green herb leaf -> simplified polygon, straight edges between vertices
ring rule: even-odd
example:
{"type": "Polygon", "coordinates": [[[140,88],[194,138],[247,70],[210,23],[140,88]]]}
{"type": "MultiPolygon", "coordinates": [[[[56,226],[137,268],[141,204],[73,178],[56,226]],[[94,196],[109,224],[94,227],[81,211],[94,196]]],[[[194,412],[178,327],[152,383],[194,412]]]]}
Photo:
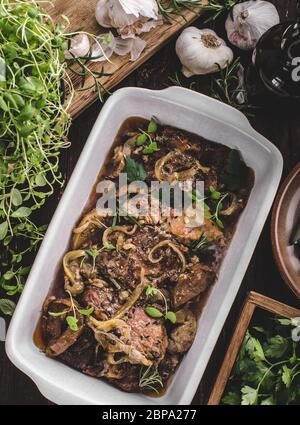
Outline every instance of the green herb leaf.
{"type": "Polygon", "coordinates": [[[146,290],[146,296],[153,296],[157,294],[158,292],[156,288],[152,286],[148,286],[146,290]]]}
{"type": "Polygon", "coordinates": [[[79,328],[78,327],[78,319],[73,316],[67,316],[66,319],[66,321],[70,329],[75,332],[76,330],[77,332],[79,328]]]}
{"type": "Polygon", "coordinates": [[[159,318],[163,317],[163,313],[154,307],[145,307],[145,309],[144,309],[147,314],[151,317],[155,318],[159,318]]]}
{"type": "Polygon", "coordinates": [[[265,351],[265,355],[269,358],[273,358],[278,359],[282,357],[284,355],[288,348],[288,341],[283,337],[279,335],[270,338],[267,343],[267,347],[265,351]]]}
{"type": "Polygon", "coordinates": [[[151,154],[160,150],[160,148],[158,148],[157,142],[153,141],[148,145],[144,147],[146,148],[143,149],[143,154],[151,154]]]}
{"type": "Polygon", "coordinates": [[[289,388],[291,384],[293,375],[293,370],[289,368],[285,365],[283,365],[282,370],[282,380],[286,387],[287,388],[289,388]]]}
{"type": "Polygon", "coordinates": [[[35,182],[36,186],[41,187],[45,187],[43,186],[47,185],[47,182],[44,176],[40,174],[35,177],[35,182]]]}
{"type": "Polygon", "coordinates": [[[221,193],[215,190],[216,189],[212,186],[211,185],[209,189],[211,193],[211,196],[210,194],[211,199],[215,200],[219,200],[221,197],[221,193]]]}
{"type": "Polygon", "coordinates": [[[0,223],[0,241],[4,240],[7,234],[8,230],[8,225],[7,221],[0,223]]]}
{"type": "Polygon", "coordinates": [[[255,405],[257,402],[258,393],[257,389],[255,389],[247,385],[246,385],[241,389],[242,395],[242,400],[241,404],[244,405],[255,405]]]}
{"type": "Polygon", "coordinates": [[[6,299],[0,299],[0,311],[4,314],[10,316],[12,316],[16,307],[16,305],[12,300],[6,299]]]}
{"type": "Polygon", "coordinates": [[[104,242],[103,245],[104,248],[108,250],[115,250],[116,248],[113,244],[106,242],[104,242]]]}
{"type": "Polygon", "coordinates": [[[170,321],[171,323],[175,324],[177,319],[176,314],[174,312],[170,311],[168,311],[165,315],[165,319],[170,321]]]}
{"type": "Polygon", "coordinates": [[[150,122],[149,123],[148,128],[147,130],[149,134],[155,133],[156,132],[158,128],[157,124],[153,118],[152,118],[150,122]]]}
{"type": "Polygon", "coordinates": [[[11,190],[11,200],[13,205],[15,206],[19,206],[21,205],[23,201],[22,196],[19,190],[15,188],[11,190]]]}
{"type": "Polygon", "coordinates": [[[20,207],[20,208],[13,212],[12,215],[13,218],[24,218],[29,217],[32,211],[30,208],[26,207],[20,207]]]}
{"type": "Polygon", "coordinates": [[[137,146],[141,146],[145,144],[147,140],[147,135],[144,133],[140,134],[137,138],[137,143],[136,141],[137,146]]]}
{"type": "Polygon", "coordinates": [[[127,178],[129,182],[139,181],[143,181],[147,178],[147,174],[142,164],[129,157],[126,157],[125,164],[125,170],[127,174],[127,178]]]}
{"type": "Polygon", "coordinates": [[[80,309],[78,310],[80,314],[84,315],[85,316],[90,316],[94,311],[94,307],[91,307],[87,309],[80,309]]]}
{"type": "Polygon", "coordinates": [[[241,398],[239,394],[235,392],[229,391],[222,399],[222,404],[229,405],[240,405],[241,401],[241,398]]]}
{"type": "Polygon", "coordinates": [[[276,403],[275,404],[274,398],[271,394],[268,398],[262,400],[260,404],[261,405],[275,405],[276,403]]]}

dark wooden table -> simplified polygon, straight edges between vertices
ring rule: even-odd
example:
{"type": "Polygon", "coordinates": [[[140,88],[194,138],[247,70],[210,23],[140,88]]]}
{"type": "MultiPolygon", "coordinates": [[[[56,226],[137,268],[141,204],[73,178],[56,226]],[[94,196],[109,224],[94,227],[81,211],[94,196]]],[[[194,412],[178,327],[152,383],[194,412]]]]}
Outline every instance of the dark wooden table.
{"type": "MultiPolygon", "coordinates": [[[[265,225],[261,236],[235,302],[226,322],[198,390],[194,400],[194,404],[205,404],[227,348],[236,321],[247,291],[254,290],[296,307],[300,308],[300,302],[285,285],[279,273],[273,257],[270,236],[270,217],[265,225]]],[[[280,150],[284,158],[284,178],[300,160],[300,109],[291,108],[283,112],[276,109],[259,109],[250,120],[255,129],[261,133],[276,145],[280,150]]],[[[4,344],[0,342],[0,405],[35,404],[50,404],[41,394],[32,381],[12,365],[5,354],[4,344]]],[[[180,65],[174,51],[174,41],[173,41],[122,83],[122,86],[131,86],[161,89],[171,85],[169,77],[180,71],[180,65]]],[[[71,148],[62,154],[61,168],[67,180],[71,175],[84,144],[101,108],[99,101],[90,108],[74,121],[70,132],[71,148]]],[[[296,19],[296,0],[274,0],[273,2],[277,7],[283,21],[296,19]]],[[[47,222],[51,218],[61,194],[57,192],[43,212],[43,221],[47,222]]],[[[219,34],[224,34],[224,24],[222,19],[209,25],[216,29],[219,34]]],[[[207,81],[204,77],[200,85],[200,91],[207,92],[207,81]]],[[[203,25],[204,18],[200,18],[198,24],[203,25]]],[[[188,85],[188,81],[183,82],[188,85]]]]}

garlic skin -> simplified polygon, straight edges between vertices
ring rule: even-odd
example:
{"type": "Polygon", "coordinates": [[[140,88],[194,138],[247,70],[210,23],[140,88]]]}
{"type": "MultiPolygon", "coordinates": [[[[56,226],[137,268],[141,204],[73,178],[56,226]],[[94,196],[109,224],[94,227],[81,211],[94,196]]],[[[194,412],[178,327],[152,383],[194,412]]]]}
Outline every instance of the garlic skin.
{"type": "Polygon", "coordinates": [[[92,62],[101,62],[109,59],[114,53],[120,56],[130,55],[130,61],[136,61],[144,50],[146,46],[146,42],[139,37],[123,39],[120,37],[115,37],[110,31],[109,33],[103,34],[97,37],[97,41],[92,45],[91,52],[92,62]]]}
{"type": "Polygon", "coordinates": [[[116,28],[121,37],[125,39],[128,38],[132,38],[144,32],[148,32],[155,27],[162,24],[162,19],[159,15],[156,0],[99,0],[96,7],[95,14],[97,22],[103,27],[108,28],[116,28]]]}
{"type": "Polygon", "coordinates": [[[226,21],[225,25],[229,42],[243,50],[249,50],[254,49],[261,36],[269,29],[280,22],[279,15],[275,6],[270,2],[262,0],[252,0],[236,4],[233,8],[226,21]]]}
{"type": "Polygon", "coordinates": [[[87,55],[89,53],[90,49],[90,43],[88,35],[83,33],[80,33],[76,35],[71,39],[70,47],[69,49],[65,51],[65,57],[66,59],[70,59],[74,57],[83,57],[87,55]]]}
{"type": "Polygon", "coordinates": [[[202,75],[217,72],[220,68],[222,69],[232,62],[233,58],[233,53],[231,49],[227,47],[225,41],[219,37],[217,35],[212,29],[199,29],[195,27],[187,27],[179,37],[176,43],[176,52],[183,66],[182,72],[186,77],[190,77],[194,75],[202,75]]]}

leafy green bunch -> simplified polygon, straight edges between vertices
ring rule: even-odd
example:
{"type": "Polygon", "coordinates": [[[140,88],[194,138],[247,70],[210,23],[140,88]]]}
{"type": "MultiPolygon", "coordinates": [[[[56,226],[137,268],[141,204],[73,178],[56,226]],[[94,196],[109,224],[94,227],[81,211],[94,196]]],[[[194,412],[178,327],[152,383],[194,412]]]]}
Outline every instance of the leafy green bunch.
{"type": "MultiPolygon", "coordinates": [[[[54,25],[50,19],[34,0],[26,1],[18,0],[14,1],[0,0],[0,250],[1,254],[0,263],[1,274],[0,279],[2,290],[11,296],[21,292],[29,268],[22,265],[29,254],[34,252],[44,235],[45,226],[35,224],[34,214],[54,191],[56,185],[62,185],[62,177],[58,169],[60,150],[68,146],[67,135],[70,123],[70,118],[64,105],[63,90],[66,65],[64,59],[64,51],[68,45],[61,25],[54,25]]],[[[0,302],[0,310],[5,314],[12,314],[14,303],[3,298],[0,302]]]]}
{"type": "Polygon", "coordinates": [[[300,322],[294,319],[275,318],[268,327],[264,327],[255,326],[252,330],[247,332],[232,375],[227,386],[222,400],[222,404],[233,405],[279,405],[300,404],[300,345],[293,336],[296,325],[298,330],[300,322]]]}

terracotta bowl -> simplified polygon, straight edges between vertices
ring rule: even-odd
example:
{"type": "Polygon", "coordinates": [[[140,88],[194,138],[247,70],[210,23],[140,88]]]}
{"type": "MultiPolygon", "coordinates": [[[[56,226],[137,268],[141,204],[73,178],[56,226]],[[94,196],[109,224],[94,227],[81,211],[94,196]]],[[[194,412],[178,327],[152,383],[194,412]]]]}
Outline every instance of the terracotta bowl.
{"type": "Polygon", "coordinates": [[[300,299],[300,248],[296,249],[291,243],[292,236],[297,226],[300,226],[300,164],[299,162],[285,180],[276,198],[275,203],[273,208],[271,230],[273,252],[281,274],[287,284],[300,299]]]}

